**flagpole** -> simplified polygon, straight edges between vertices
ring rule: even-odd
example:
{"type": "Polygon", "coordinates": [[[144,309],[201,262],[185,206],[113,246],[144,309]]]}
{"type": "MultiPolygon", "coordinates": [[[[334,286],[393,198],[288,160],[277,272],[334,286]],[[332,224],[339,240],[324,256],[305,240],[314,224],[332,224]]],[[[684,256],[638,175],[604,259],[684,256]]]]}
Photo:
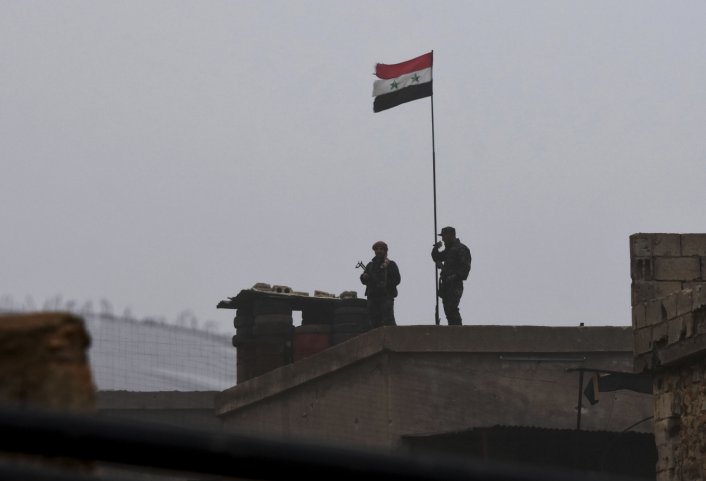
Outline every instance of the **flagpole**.
{"type": "MultiPolygon", "coordinates": [[[[373,112],[379,112],[401,104],[426,97],[431,97],[432,162],[433,168],[433,198],[434,220],[434,247],[437,241],[436,173],[433,96],[432,78],[431,73],[433,65],[433,50],[411,60],[395,64],[386,64],[376,63],[375,68],[375,75],[378,79],[373,83],[373,112]]],[[[440,325],[439,312],[439,267],[435,264],[435,286],[436,300],[435,321],[436,325],[440,325]]]]}
{"type": "MultiPolygon", "coordinates": [[[[434,118],[433,91],[431,97],[431,119],[432,141],[432,155],[433,177],[433,201],[434,223],[434,245],[437,241],[437,213],[436,190],[436,172],[435,149],[434,118]]],[[[435,261],[435,297],[436,301],[435,312],[435,323],[438,327],[440,323],[439,310],[439,272],[438,266],[435,261]]]]}

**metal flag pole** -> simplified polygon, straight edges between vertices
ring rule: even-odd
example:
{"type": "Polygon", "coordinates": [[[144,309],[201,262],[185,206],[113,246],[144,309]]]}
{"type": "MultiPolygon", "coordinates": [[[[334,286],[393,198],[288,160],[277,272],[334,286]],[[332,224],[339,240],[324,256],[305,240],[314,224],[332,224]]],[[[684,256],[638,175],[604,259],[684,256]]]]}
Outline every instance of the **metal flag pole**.
{"type": "MultiPolygon", "coordinates": [[[[433,191],[434,230],[434,245],[437,241],[437,213],[436,190],[436,173],[435,150],[434,119],[433,93],[432,91],[431,100],[431,119],[432,141],[433,191]]],[[[435,261],[435,297],[436,301],[435,312],[435,322],[437,326],[440,324],[439,309],[439,268],[435,261]]],[[[433,55],[433,49],[432,51],[432,57],[433,55]]]]}

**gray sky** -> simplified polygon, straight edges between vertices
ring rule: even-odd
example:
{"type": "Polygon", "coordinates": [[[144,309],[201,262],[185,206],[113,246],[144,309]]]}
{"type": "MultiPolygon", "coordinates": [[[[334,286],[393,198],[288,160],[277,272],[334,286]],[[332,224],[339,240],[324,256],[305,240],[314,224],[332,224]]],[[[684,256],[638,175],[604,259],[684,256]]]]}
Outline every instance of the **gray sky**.
{"type": "Polygon", "coordinates": [[[363,291],[354,264],[372,257],[372,242],[386,240],[403,276],[395,311],[399,324],[433,324],[435,271],[429,256],[433,235],[430,99],[423,99],[373,115],[373,67],[375,62],[397,63],[434,49],[434,99],[439,227],[452,224],[473,253],[473,268],[460,309],[467,324],[622,325],[630,324],[629,234],[637,232],[706,232],[702,209],[706,201],[706,3],[694,1],[495,1],[473,2],[383,1],[193,2],[177,1],[0,1],[0,253],[0,295],[40,302],[57,295],[79,301],[108,299],[119,311],[129,306],[137,315],[173,317],[190,308],[200,320],[216,320],[224,331],[231,329],[233,312],[215,309],[217,302],[259,282],[289,285],[296,290],[363,291]]]}

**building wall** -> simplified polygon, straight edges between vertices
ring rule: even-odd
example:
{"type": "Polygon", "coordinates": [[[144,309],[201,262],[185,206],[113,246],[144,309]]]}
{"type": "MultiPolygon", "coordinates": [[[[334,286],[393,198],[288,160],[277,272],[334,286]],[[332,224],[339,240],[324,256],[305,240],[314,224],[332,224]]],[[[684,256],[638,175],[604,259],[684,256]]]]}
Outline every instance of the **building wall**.
{"type": "MultiPolygon", "coordinates": [[[[694,289],[686,289],[666,297],[644,303],[645,321],[636,323],[635,351],[636,364],[640,369],[651,371],[653,376],[655,441],[658,452],[657,480],[703,479],[706,475],[706,444],[703,439],[706,428],[706,320],[706,289],[698,287],[694,289]]],[[[641,309],[638,319],[643,318],[641,309]]]]}
{"type": "Polygon", "coordinates": [[[686,288],[693,288],[699,286],[706,286],[706,234],[667,234],[659,233],[655,234],[639,233],[630,236],[631,273],[632,283],[632,306],[641,303],[666,296],[686,288]]]}
{"type": "Polygon", "coordinates": [[[693,355],[699,355],[702,346],[703,336],[706,336],[706,320],[703,313],[706,308],[706,287],[698,286],[692,289],[684,289],[664,297],[637,304],[633,308],[634,349],[636,370],[640,371],[648,369],[655,370],[682,360],[693,355]]]}
{"type": "MultiPolygon", "coordinates": [[[[387,396],[381,395],[388,389],[384,366],[387,361],[387,355],[370,358],[339,370],[333,375],[321,376],[306,384],[263,399],[221,416],[224,431],[295,440],[373,447],[385,447],[390,445],[390,427],[393,419],[389,411],[387,396]]],[[[266,381],[267,374],[256,379],[266,381]]]]}
{"type": "Polygon", "coordinates": [[[706,390],[704,382],[706,378],[706,279],[706,234],[636,234],[630,237],[635,368],[639,371],[650,371],[653,376],[655,439],[658,455],[656,470],[658,480],[706,479],[706,390]]]}
{"type": "Polygon", "coordinates": [[[105,391],[98,391],[96,398],[96,410],[98,415],[128,422],[152,423],[165,424],[184,428],[213,431],[221,431],[221,424],[214,412],[214,399],[217,391],[206,391],[184,392],[175,391],[153,392],[105,391]]]}
{"type": "MultiPolygon", "coordinates": [[[[477,427],[506,426],[535,426],[560,429],[575,429],[577,424],[577,397],[579,373],[566,370],[583,366],[630,371],[630,353],[575,352],[569,355],[550,353],[538,355],[534,353],[504,356],[512,360],[502,360],[499,353],[449,353],[431,354],[407,353],[393,355],[389,367],[390,383],[394,388],[391,394],[391,409],[398,424],[395,435],[448,432],[477,427]],[[587,361],[572,361],[586,356],[587,361]]],[[[583,398],[581,429],[619,431],[648,416],[651,406],[650,396],[627,391],[602,394],[598,404],[592,406],[583,398]]],[[[639,430],[650,431],[650,422],[639,426],[639,430]]],[[[585,376],[584,382],[589,382],[589,376],[585,376]]]]}
{"type": "Polygon", "coordinates": [[[703,479],[706,472],[706,437],[704,433],[706,425],[706,360],[702,358],[694,362],[655,374],[655,442],[658,450],[657,473],[657,480],[682,480],[703,479]]]}
{"type": "MultiPolygon", "coordinates": [[[[581,367],[630,372],[632,366],[631,329],[615,327],[585,328],[514,327],[509,326],[402,326],[376,329],[326,351],[237,385],[217,396],[216,409],[226,431],[396,450],[404,435],[436,433],[503,424],[574,429],[577,421],[578,373],[566,369],[581,367]]],[[[627,391],[605,394],[595,406],[584,404],[582,418],[583,429],[621,430],[652,413],[651,396],[627,391]]],[[[638,428],[649,432],[652,426],[648,423],[638,428]]]]}

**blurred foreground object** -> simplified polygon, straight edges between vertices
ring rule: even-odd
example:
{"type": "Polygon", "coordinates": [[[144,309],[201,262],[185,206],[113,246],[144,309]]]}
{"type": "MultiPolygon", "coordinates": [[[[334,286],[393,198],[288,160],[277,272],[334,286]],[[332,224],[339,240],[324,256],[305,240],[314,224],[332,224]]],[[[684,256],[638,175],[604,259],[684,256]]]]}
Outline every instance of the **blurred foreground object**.
{"type": "Polygon", "coordinates": [[[95,391],[87,356],[87,351],[90,341],[82,320],[70,314],[59,312],[0,316],[0,403],[20,407],[39,407],[49,409],[87,411],[94,409],[95,391]]]}
{"type": "MultiPolygon", "coordinates": [[[[80,318],[67,313],[54,312],[0,316],[0,406],[24,409],[33,408],[54,411],[92,412],[95,405],[95,390],[87,355],[90,339],[80,318]]],[[[90,470],[90,463],[64,459],[51,458],[50,466],[86,472],[90,470]]],[[[23,455],[2,456],[3,460],[36,464],[36,459],[23,455]]]]}

